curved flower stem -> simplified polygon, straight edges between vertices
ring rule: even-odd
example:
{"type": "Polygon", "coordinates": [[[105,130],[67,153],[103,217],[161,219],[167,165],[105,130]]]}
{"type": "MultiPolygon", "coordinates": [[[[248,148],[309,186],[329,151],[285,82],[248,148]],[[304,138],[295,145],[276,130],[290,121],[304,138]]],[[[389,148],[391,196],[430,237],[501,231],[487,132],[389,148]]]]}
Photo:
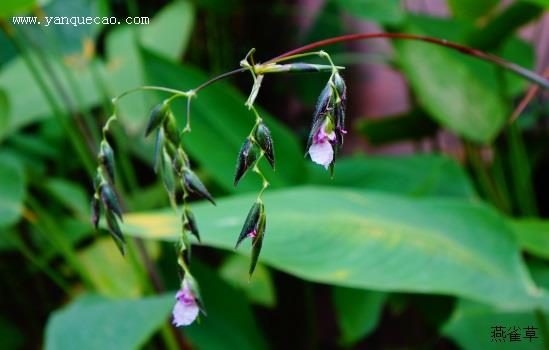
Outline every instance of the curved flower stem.
{"type": "Polygon", "coordinates": [[[421,41],[449,48],[470,56],[476,57],[487,62],[498,65],[519,75],[549,90],[549,81],[543,77],[514,63],[505,60],[497,56],[443,39],[419,35],[403,33],[360,33],[340,36],[318,41],[287,52],[265,62],[266,64],[279,62],[289,56],[293,56],[307,51],[337,43],[379,38],[398,39],[406,40],[421,41]]]}

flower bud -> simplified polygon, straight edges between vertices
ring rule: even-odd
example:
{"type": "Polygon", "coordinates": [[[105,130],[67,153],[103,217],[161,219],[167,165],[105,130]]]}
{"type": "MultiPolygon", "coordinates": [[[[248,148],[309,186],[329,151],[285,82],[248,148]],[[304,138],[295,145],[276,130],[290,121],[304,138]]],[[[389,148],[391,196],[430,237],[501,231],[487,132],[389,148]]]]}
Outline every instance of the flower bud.
{"type": "Polygon", "coordinates": [[[123,235],[120,229],[116,216],[109,211],[105,211],[105,215],[107,223],[108,228],[110,233],[122,255],[125,255],[125,240],[123,235]]]}
{"type": "Polygon", "coordinates": [[[248,137],[240,149],[237,161],[237,165],[235,175],[234,184],[235,188],[238,184],[238,183],[242,177],[253,163],[257,160],[257,151],[256,147],[252,141],[248,137]]]}
{"type": "Polygon", "coordinates": [[[251,278],[256,266],[260,253],[262,246],[264,234],[266,227],[266,216],[263,210],[260,216],[256,234],[252,241],[252,249],[251,260],[249,270],[249,274],[251,278]]]}
{"type": "Polygon", "coordinates": [[[175,117],[170,111],[165,118],[163,123],[163,127],[165,134],[166,138],[171,141],[173,145],[177,146],[180,142],[180,133],[177,127],[177,123],[175,117]]]}
{"type": "Polygon", "coordinates": [[[163,147],[164,139],[163,141],[164,136],[163,131],[159,129],[156,134],[156,135],[153,154],[153,168],[155,172],[156,173],[157,173],[161,162],[161,154],[163,147]]]}
{"type": "Polygon", "coordinates": [[[189,209],[185,208],[183,217],[184,223],[184,228],[190,232],[197,238],[199,242],[201,241],[197,224],[194,215],[189,209]]]}
{"type": "Polygon", "coordinates": [[[161,156],[160,166],[160,170],[163,183],[165,189],[169,196],[172,207],[176,208],[176,182],[174,174],[174,171],[172,167],[172,162],[167,152],[164,149],[161,156]]]}
{"type": "Polygon", "coordinates": [[[183,172],[185,187],[191,192],[195,193],[204,198],[205,198],[215,205],[215,201],[204,185],[196,175],[193,171],[186,167],[183,172]]]}
{"type": "Polygon", "coordinates": [[[257,127],[255,131],[254,137],[257,142],[259,146],[263,151],[267,160],[270,164],[274,171],[275,168],[275,163],[273,143],[270,133],[270,131],[262,121],[257,127]]]}
{"type": "Polygon", "coordinates": [[[329,81],[325,86],[320,95],[317,101],[316,107],[313,116],[313,125],[319,120],[321,116],[328,112],[330,105],[332,97],[332,88],[329,81]]]}
{"type": "Polygon", "coordinates": [[[112,189],[110,185],[105,183],[100,186],[100,196],[102,201],[104,205],[107,209],[106,212],[112,212],[122,220],[122,211],[115,193],[112,189]]]}
{"type": "Polygon", "coordinates": [[[115,179],[114,174],[115,164],[113,151],[111,147],[107,141],[103,140],[100,145],[100,151],[98,157],[100,162],[106,170],[113,184],[115,179]]]}
{"type": "Polygon", "coordinates": [[[150,114],[147,126],[146,127],[145,136],[147,136],[161,125],[167,116],[169,105],[164,103],[161,103],[154,106],[151,111],[150,114]]]}
{"type": "Polygon", "coordinates": [[[251,208],[247,216],[236,244],[235,249],[239,246],[244,239],[249,238],[255,238],[257,235],[258,225],[262,214],[264,209],[263,203],[256,201],[251,208]]]}

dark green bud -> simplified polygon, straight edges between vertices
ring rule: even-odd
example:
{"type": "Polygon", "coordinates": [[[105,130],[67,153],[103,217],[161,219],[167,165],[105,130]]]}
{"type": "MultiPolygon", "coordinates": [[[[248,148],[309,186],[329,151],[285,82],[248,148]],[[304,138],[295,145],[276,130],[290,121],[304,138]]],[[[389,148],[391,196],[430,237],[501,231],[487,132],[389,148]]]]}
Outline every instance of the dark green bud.
{"type": "Polygon", "coordinates": [[[105,214],[107,225],[112,237],[116,244],[122,255],[125,255],[125,240],[123,235],[120,229],[116,216],[110,212],[106,210],[105,214]]]}
{"type": "Polygon", "coordinates": [[[111,212],[117,216],[122,220],[122,211],[116,195],[109,184],[103,184],[100,188],[100,196],[103,203],[106,208],[107,208],[106,212],[111,212]]]}
{"type": "Polygon", "coordinates": [[[335,73],[333,77],[333,83],[336,89],[336,91],[341,100],[345,100],[346,98],[346,85],[343,79],[339,73],[335,73]]]}
{"type": "Polygon", "coordinates": [[[257,151],[256,147],[252,141],[248,137],[240,149],[237,161],[237,165],[235,174],[234,185],[236,187],[241,178],[257,159],[257,151]]]}
{"type": "Polygon", "coordinates": [[[193,171],[186,167],[183,172],[184,182],[185,186],[190,192],[195,193],[204,198],[205,198],[215,205],[215,201],[204,185],[198,177],[193,171]]]}
{"type": "Polygon", "coordinates": [[[197,238],[199,242],[201,241],[197,224],[194,215],[190,210],[186,208],[184,211],[184,217],[183,215],[184,224],[184,228],[190,232],[197,238]]]}
{"type": "Polygon", "coordinates": [[[250,277],[251,277],[255,269],[260,253],[262,246],[265,231],[266,227],[266,216],[263,211],[260,216],[259,222],[257,226],[257,231],[256,235],[253,239],[252,244],[252,251],[249,272],[250,277]]]}
{"type": "Polygon", "coordinates": [[[273,169],[275,169],[275,163],[273,142],[271,136],[270,131],[262,121],[257,127],[255,131],[254,137],[257,142],[259,146],[263,151],[265,156],[273,169]]]}
{"type": "Polygon", "coordinates": [[[332,97],[332,88],[329,82],[325,85],[325,86],[320,95],[317,101],[316,107],[313,116],[313,126],[317,120],[323,118],[319,118],[327,112],[330,106],[331,101],[332,97]]]}
{"type": "Polygon", "coordinates": [[[99,160],[106,170],[113,184],[115,179],[114,175],[115,167],[114,154],[112,148],[106,140],[103,140],[100,145],[99,160]]]}
{"type": "Polygon", "coordinates": [[[263,203],[256,201],[253,205],[248,213],[240,234],[235,245],[235,250],[239,246],[244,239],[249,238],[256,238],[257,234],[258,225],[262,214],[263,214],[264,207],[263,203]]]}
{"type": "Polygon", "coordinates": [[[151,111],[145,133],[145,136],[147,136],[153,131],[157,129],[164,121],[168,113],[169,105],[164,103],[161,103],[154,106],[151,111]]]}

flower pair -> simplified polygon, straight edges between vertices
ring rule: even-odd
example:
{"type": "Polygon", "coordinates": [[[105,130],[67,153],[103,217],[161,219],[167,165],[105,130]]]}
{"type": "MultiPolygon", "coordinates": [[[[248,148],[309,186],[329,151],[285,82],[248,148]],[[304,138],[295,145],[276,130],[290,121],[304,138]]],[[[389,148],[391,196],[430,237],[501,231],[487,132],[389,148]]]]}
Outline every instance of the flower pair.
{"type": "Polygon", "coordinates": [[[314,162],[323,166],[333,174],[333,169],[335,162],[335,158],[339,150],[343,143],[344,136],[347,132],[344,126],[345,118],[346,96],[346,86],[344,80],[336,70],[332,75],[319,97],[313,117],[312,127],[309,135],[307,147],[307,152],[314,162]]]}

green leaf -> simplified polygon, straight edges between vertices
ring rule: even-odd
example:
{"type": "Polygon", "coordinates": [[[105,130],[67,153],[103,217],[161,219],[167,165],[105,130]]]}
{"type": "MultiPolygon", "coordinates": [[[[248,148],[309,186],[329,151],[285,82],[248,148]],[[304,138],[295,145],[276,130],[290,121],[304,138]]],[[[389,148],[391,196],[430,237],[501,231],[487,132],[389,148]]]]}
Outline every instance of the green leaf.
{"type": "Polygon", "coordinates": [[[549,0],[520,0],[523,2],[527,2],[535,4],[548,8],[549,6],[549,0]]]}
{"type": "Polygon", "coordinates": [[[141,39],[141,44],[147,48],[174,60],[176,60],[183,55],[188,44],[194,24],[194,19],[195,13],[193,5],[187,1],[175,1],[165,6],[155,16],[149,25],[139,26],[139,31],[141,39]]]}
{"type": "Polygon", "coordinates": [[[423,111],[419,109],[415,109],[403,114],[381,118],[368,118],[360,119],[356,124],[356,128],[367,140],[370,145],[377,146],[395,143],[407,140],[420,141],[428,137],[433,137],[438,130],[438,125],[423,111]]]}
{"type": "Polygon", "coordinates": [[[481,1],[471,0],[449,0],[448,4],[452,12],[455,17],[470,20],[474,20],[490,12],[499,2],[499,0],[485,0],[481,1]]]}
{"type": "Polygon", "coordinates": [[[7,134],[9,127],[10,120],[9,115],[9,101],[6,93],[2,90],[0,90],[0,142],[7,134]]]}
{"type": "MultiPolygon", "coordinates": [[[[400,63],[416,95],[421,106],[437,121],[445,127],[472,141],[484,143],[488,143],[493,140],[505,124],[508,113],[498,92],[497,76],[494,67],[489,64],[450,50],[432,45],[410,41],[402,41],[397,43],[400,63]]],[[[415,33],[439,36],[444,33],[433,33],[425,32],[412,25],[406,31],[415,33]]]]}
{"type": "Polygon", "coordinates": [[[411,156],[402,156],[372,157],[357,156],[338,160],[334,179],[330,179],[323,170],[313,164],[309,164],[310,177],[306,183],[344,187],[352,187],[417,196],[442,196],[472,198],[476,197],[473,187],[464,170],[453,159],[442,156],[430,155],[413,155],[411,156]]]}
{"type": "Polygon", "coordinates": [[[134,297],[139,296],[142,290],[140,285],[139,276],[129,263],[122,256],[110,238],[106,237],[93,242],[93,244],[78,252],[79,259],[82,263],[88,272],[95,287],[100,294],[110,297],[134,297]]]}
{"type": "Polygon", "coordinates": [[[200,318],[200,322],[196,322],[183,330],[185,334],[197,349],[220,349],[259,350],[268,348],[256,321],[253,316],[252,310],[244,295],[236,289],[232,287],[218,277],[216,271],[194,260],[192,271],[199,283],[201,293],[208,315],[200,318]]]}
{"type": "Polygon", "coordinates": [[[23,201],[25,197],[25,176],[23,168],[17,159],[6,155],[0,155],[0,223],[0,227],[4,227],[9,226],[17,222],[23,210],[23,201]]]}
{"type": "Polygon", "coordinates": [[[113,349],[122,350],[139,349],[167,320],[174,301],[173,295],[157,296],[131,300],[119,300],[107,299],[99,296],[91,295],[77,300],[61,310],[54,312],[48,321],[45,333],[45,350],[62,350],[113,349]]]}
{"type": "MultiPolygon", "coordinates": [[[[511,37],[503,43],[503,45],[500,51],[500,56],[511,62],[513,62],[528,69],[535,70],[535,52],[534,48],[531,44],[516,37],[511,37]]],[[[506,87],[507,93],[510,97],[514,97],[518,95],[523,94],[530,83],[524,79],[510,72],[505,72],[506,87]]]]}
{"type": "Polygon", "coordinates": [[[67,208],[76,214],[81,218],[88,219],[90,214],[89,201],[89,195],[80,185],[61,179],[52,178],[45,183],[45,187],[50,194],[56,200],[62,203],[67,208]]]}
{"type": "Polygon", "coordinates": [[[399,0],[337,0],[337,3],[345,10],[351,14],[362,19],[368,20],[384,24],[395,24],[401,22],[404,17],[404,12],[399,0]]]}
{"type": "Polygon", "coordinates": [[[518,219],[512,221],[512,226],[514,230],[518,243],[523,250],[535,256],[546,259],[549,259],[549,221],[537,219],[518,219]]]}
{"type": "Polygon", "coordinates": [[[10,16],[21,14],[32,9],[36,2],[35,0],[2,0],[0,3],[0,17],[6,18],[10,16]]]}
{"type": "MultiPolygon", "coordinates": [[[[199,92],[196,99],[193,99],[191,107],[192,132],[186,135],[185,145],[188,151],[211,176],[219,184],[227,191],[234,191],[233,178],[239,150],[254,124],[254,114],[244,106],[245,98],[235,89],[221,81],[199,92]]],[[[283,155],[277,159],[276,173],[264,162],[261,167],[265,175],[274,187],[298,182],[305,176],[303,153],[294,135],[274,118],[259,108],[260,114],[271,132],[276,154],[283,155]]],[[[208,76],[189,66],[175,64],[147,50],[142,50],[148,78],[148,84],[166,86],[184,91],[195,87],[208,80],[208,76]]],[[[239,189],[256,190],[260,185],[260,180],[253,176],[246,176],[239,184],[239,189]]],[[[176,117],[181,123],[185,115],[185,101],[175,101],[172,107],[176,117]]]]}
{"type": "MultiPolygon", "coordinates": [[[[488,306],[471,302],[460,300],[450,320],[443,328],[443,333],[453,339],[462,349],[466,350],[487,349],[485,350],[512,349],[539,349],[543,348],[543,342],[539,323],[533,311],[515,312],[496,309],[488,306]],[[510,343],[508,335],[505,343],[501,342],[491,341],[491,327],[503,326],[506,333],[511,326],[511,330],[515,326],[520,327],[521,341],[510,343]],[[537,339],[533,339],[530,343],[528,339],[521,338],[526,334],[524,328],[530,326],[537,327],[536,333],[537,339]]],[[[549,316],[546,312],[545,317],[549,316]]]]}
{"type": "Polygon", "coordinates": [[[349,346],[367,336],[375,329],[378,323],[387,294],[383,293],[356,289],[338,287],[333,289],[333,300],[336,314],[341,334],[341,341],[345,346],[349,346]]]}
{"type": "Polygon", "coordinates": [[[226,259],[220,269],[220,274],[223,279],[232,286],[243,290],[250,301],[259,305],[267,307],[273,307],[276,303],[276,296],[274,286],[270,272],[265,266],[258,264],[251,279],[249,277],[249,259],[239,255],[232,255],[226,259]]]}
{"type": "MultiPolygon", "coordinates": [[[[307,280],[347,287],[388,291],[401,291],[459,296],[513,308],[522,308],[548,304],[548,297],[535,287],[528,275],[512,232],[499,214],[479,202],[467,200],[429,199],[414,199],[382,193],[325,188],[305,187],[268,192],[264,199],[270,217],[260,262],[307,280]]],[[[201,226],[203,244],[232,251],[235,237],[255,195],[243,195],[220,200],[216,209],[199,202],[193,209],[201,226]]],[[[175,240],[179,237],[179,219],[170,212],[127,214],[125,232],[145,238],[175,240]]],[[[240,253],[248,251],[241,248],[240,253]]]]}

